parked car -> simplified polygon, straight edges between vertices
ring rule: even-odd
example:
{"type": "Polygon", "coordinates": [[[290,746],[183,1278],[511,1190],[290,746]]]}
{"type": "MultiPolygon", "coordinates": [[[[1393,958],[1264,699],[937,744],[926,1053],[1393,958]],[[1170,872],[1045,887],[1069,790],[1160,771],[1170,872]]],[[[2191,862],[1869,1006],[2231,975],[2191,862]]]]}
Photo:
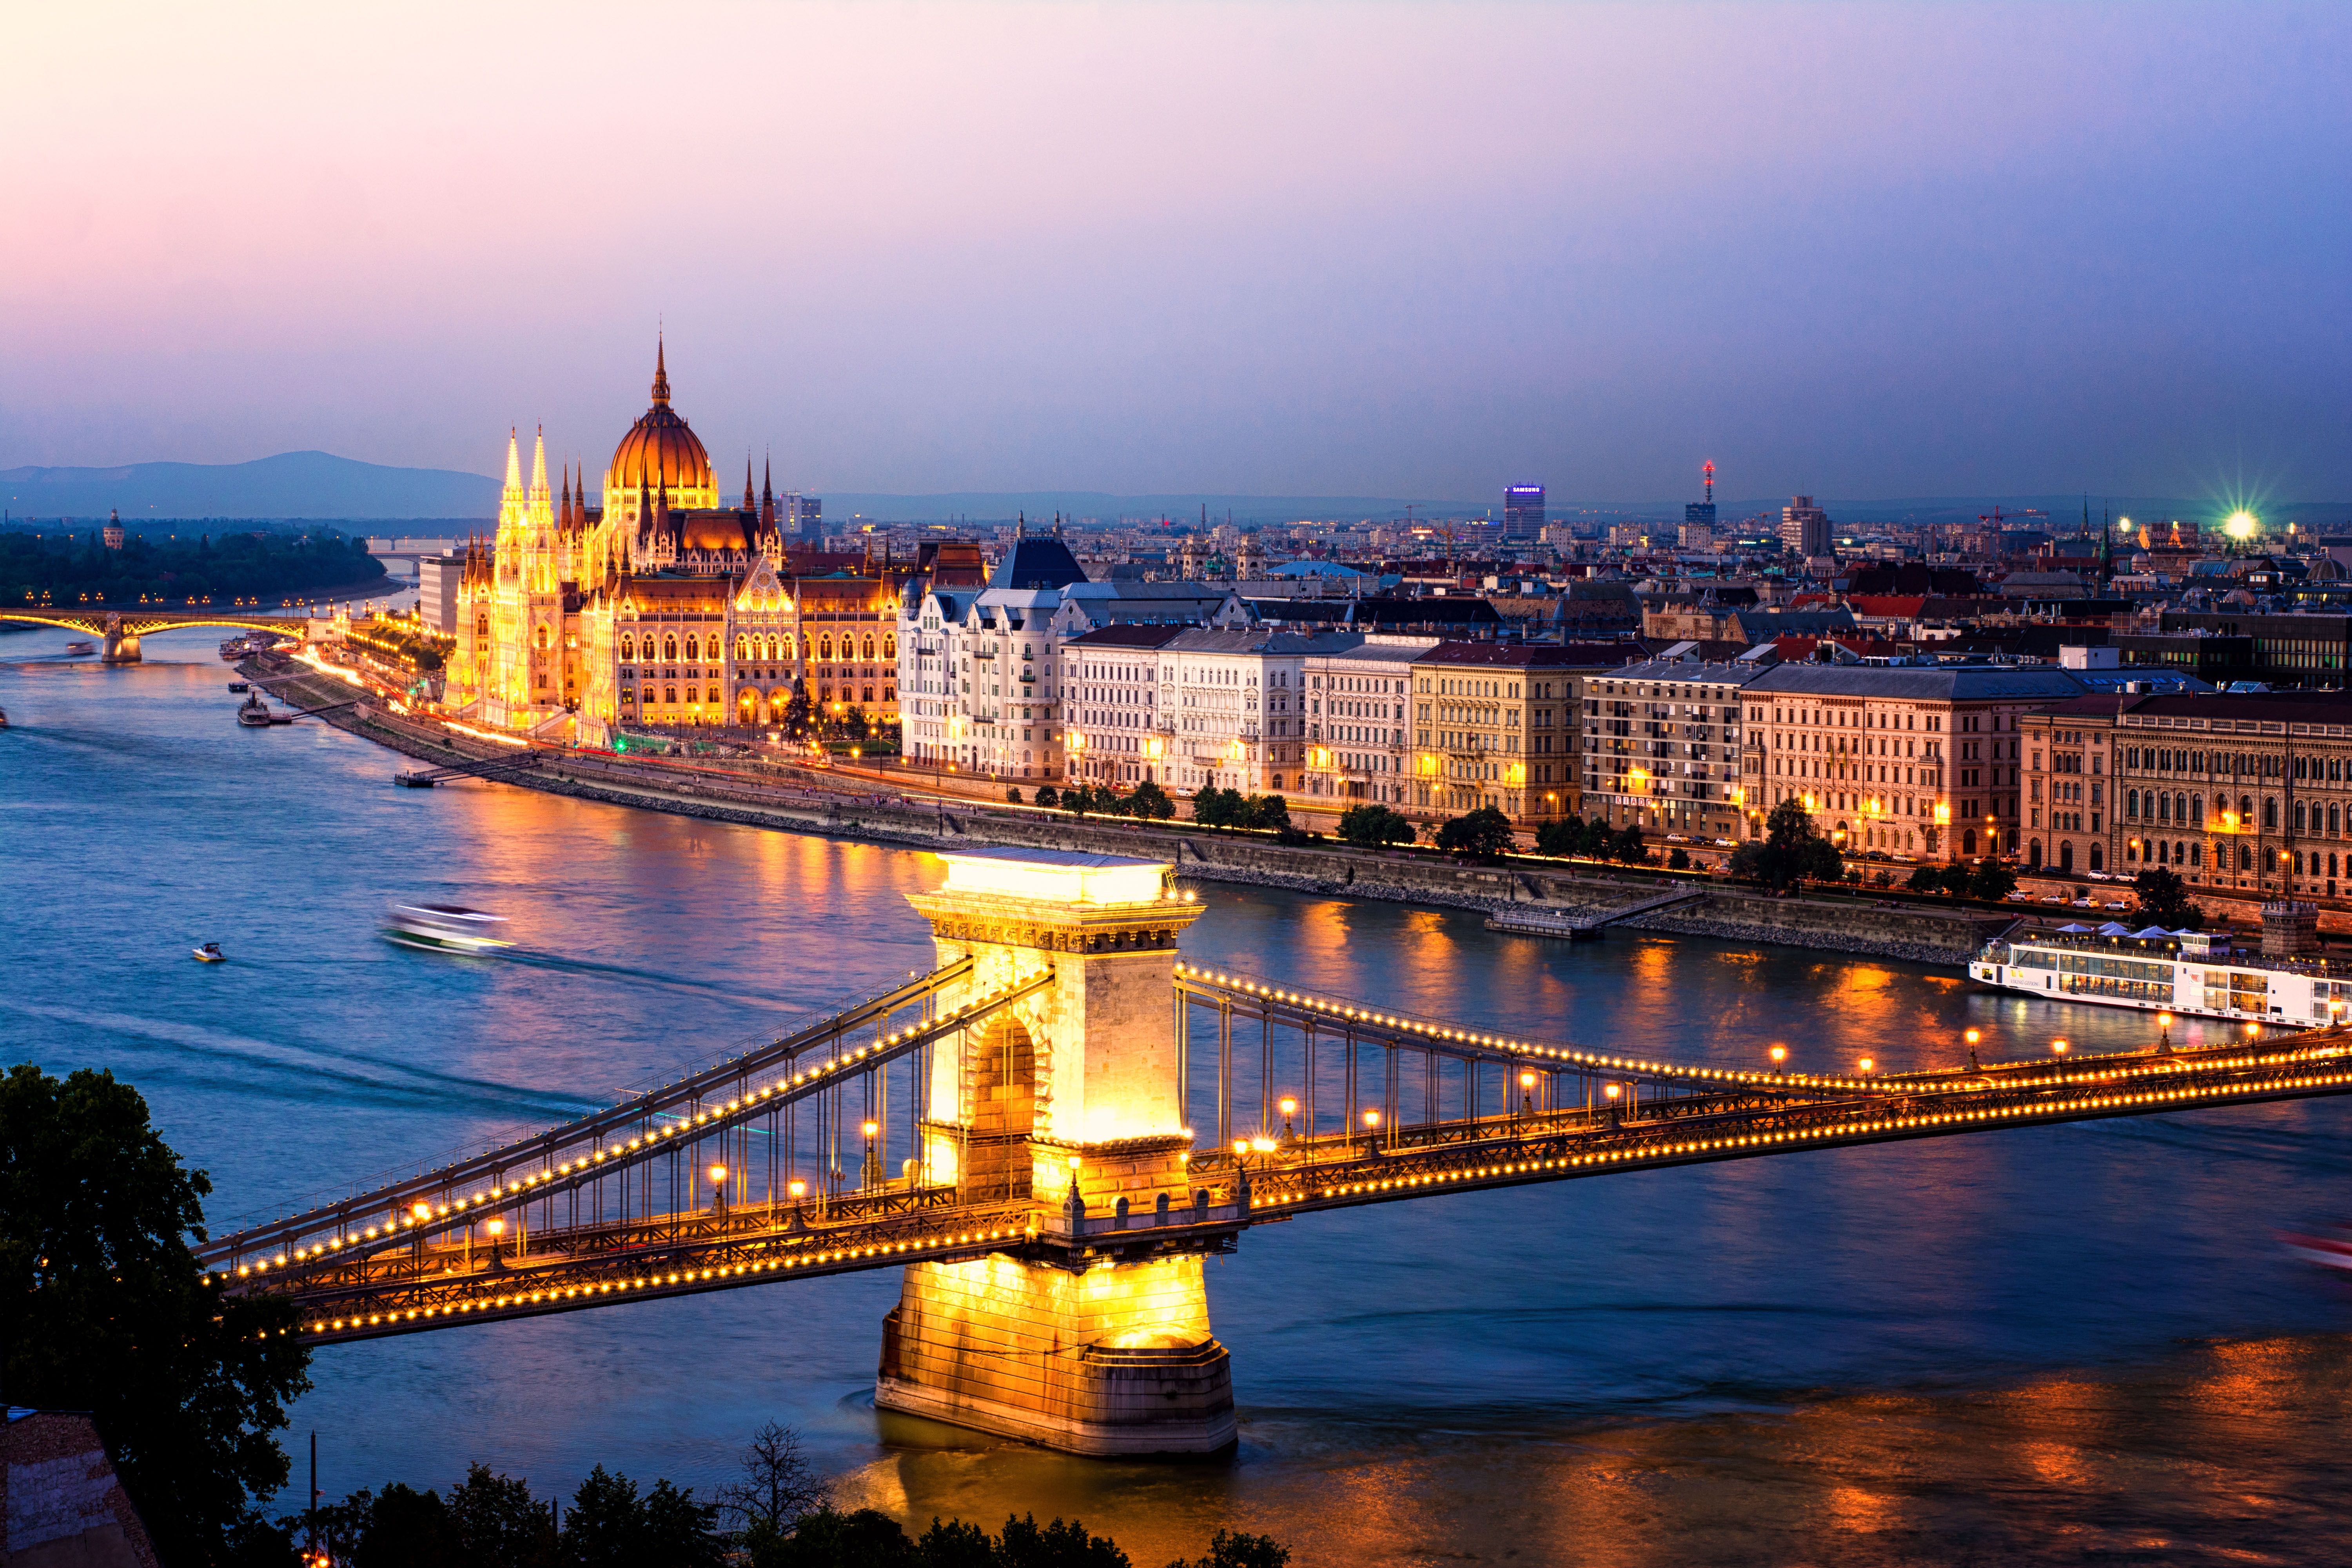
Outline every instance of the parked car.
{"type": "Polygon", "coordinates": [[[2033,897],[2029,891],[2022,889],[2013,889],[2004,896],[2008,901],[2028,901],[2033,897]]]}
{"type": "Polygon", "coordinates": [[[2072,901],[2071,907],[2088,910],[2095,907],[2095,901],[2086,895],[2077,898],[2072,901]]]}
{"type": "Polygon", "coordinates": [[[2111,879],[2109,874],[2100,870],[2093,869],[2085,873],[2089,879],[2100,881],[2105,881],[2111,879]]]}
{"type": "Polygon", "coordinates": [[[2053,905],[2063,905],[2068,901],[2063,894],[2053,894],[2042,897],[2039,901],[2042,903],[2053,905]]]}
{"type": "Polygon", "coordinates": [[[2105,904],[2105,909],[2110,911],[2126,911],[2131,907],[2128,903],[2122,901],[2111,901],[2105,904]]]}

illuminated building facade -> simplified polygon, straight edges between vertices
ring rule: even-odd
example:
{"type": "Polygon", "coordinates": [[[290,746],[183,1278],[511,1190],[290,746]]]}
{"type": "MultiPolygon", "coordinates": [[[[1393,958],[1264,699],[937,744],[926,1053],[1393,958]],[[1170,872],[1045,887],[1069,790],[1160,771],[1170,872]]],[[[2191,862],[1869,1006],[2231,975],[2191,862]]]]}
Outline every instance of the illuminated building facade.
{"type": "Polygon", "coordinates": [[[504,730],[566,733],[586,745],[607,744],[617,726],[771,725],[781,721],[798,681],[829,718],[856,707],[885,726],[897,723],[898,574],[795,576],[772,480],[754,493],[749,460],[740,505],[723,505],[705,446],[671,405],[664,350],[658,347],[651,405],[619,442],[593,504],[582,474],[550,487],[542,435],[527,484],[512,434],[496,535],[468,542],[460,568],[446,710],[504,730]]]}

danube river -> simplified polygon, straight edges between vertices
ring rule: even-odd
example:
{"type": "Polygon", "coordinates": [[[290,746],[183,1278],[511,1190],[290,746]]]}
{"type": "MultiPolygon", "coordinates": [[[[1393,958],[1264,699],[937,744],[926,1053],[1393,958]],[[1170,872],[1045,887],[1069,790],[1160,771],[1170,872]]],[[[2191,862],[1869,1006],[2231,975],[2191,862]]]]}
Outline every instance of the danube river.
{"type": "MultiPolygon", "coordinates": [[[[445,1486],[475,1459],[566,1493],[593,1464],[708,1488],[764,1420],[799,1427],[848,1499],[905,1517],[1078,1514],[1147,1566],[1197,1551],[1218,1524],[1276,1534],[1307,1563],[2337,1560],[2352,1554],[2352,1503],[2339,1443],[2352,1404],[2352,1302],[2280,1252],[2274,1232],[2352,1210],[2351,1107],[2320,1103],[1949,1139],[1444,1198],[1261,1227],[1209,1274],[1214,1327],[1233,1352],[1242,1444],[1217,1462],[1112,1465],[878,1426],[869,1386],[895,1274],[810,1281],[322,1350],[288,1446],[316,1428],[328,1492],[395,1480],[445,1486]]],[[[151,637],[143,668],[59,661],[64,633],[0,636],[0,803],[7,901],[0,1016],[14,1061],[110,1068],[145,1092],[164,1137],[213,1179],[215,1227],[434,1154],[537,1127],[711,1056],[793,1013],[931,963],[926,929],[903,899],[940,876],[926,856],[633,812],[494,786],[395,790],[394,756],[320,725],[240,731],[205,633],[151,637]],[[511,916],[519,957],[470,963],[391,947],[376,931],[397,899],[456,900],[511,916]],[[232,963],[190,963],[202,940],[219,940],[232,963]]],[[[1208,885],[1188,953],[1378,1005],[1609,1047],[1751,1065],[1781,1042],[1801,1069],[1950,1063],[1971,1025],[1998,1056],[2144,1041],[2149,1018],[1978,992],[1951,971],[1631,934],[1578,947],[1487,933],[1475,916],[1208,885]]]]}

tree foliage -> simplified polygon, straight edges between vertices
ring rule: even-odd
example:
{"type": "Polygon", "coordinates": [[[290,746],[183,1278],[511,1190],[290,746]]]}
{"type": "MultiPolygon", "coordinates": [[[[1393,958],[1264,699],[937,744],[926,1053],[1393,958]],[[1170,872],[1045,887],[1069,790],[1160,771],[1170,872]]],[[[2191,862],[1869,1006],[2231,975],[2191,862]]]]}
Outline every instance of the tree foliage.
{"type": "Polygon", "coordinates": [[[1837,880],[1843,877],[1843,861],[1836,847],[1817,832],[1811,816],[1797,801],[1787,800],[1775,806],[1766,820],[1766,837],[1741,844],[1730,858],[1730,870],[1735,876],[1761,882],[1777,891],[1790,888],[1806,880],[1837,880]]]}
{"type": "Polygon", "coordinates": [[[1413,825],[1400,814],[1385,805],[1367,804],[1351,807],[1340,816],[1336,829],[1342,839],[1353,847],[1370,849],[1382,847],[1390,844],[1412,843],[1416,836],[1413,825]]]}
{"type": "Polygon", "coordinates": [[[2206,918],[2200,907],[2191,900],[2181,877],[2166,868],[2151,868],[2137,874],[2133,882],[2137,903],[2136,918],[2169,929],[2201,929],[2206,918]]]}
{"type": "Polygon", "coordinates": [[[1212,1538],[1207,1553],[1189,1563],[1181,1560],[1170,1564],[1170,1568],[1287,1568],[1291,1553],[1272,1536],[1227,1531],[1221,1528],[1212,1538]]]}
{"type": "Polygon", "coordinates": [[[1997,858],[1986,858],[1979,861],[1970,875],[1968,886],[1969,895],[1980,900],[1994,901],[2004,900],[2016,889],[2018,879],[2014,870],[1997,858]]]}
{"type": "Polygon", "coordinates": [[[1205,826],[1278,831],[1290,826],[1286,798],[1279,795],[1246,796],[1237,790],[1208,786],[1197,792],[1193,798],[1193,819],[1205,826]]]}
{"type": "Polygon", "coordinates": [[[804,679],[795,679],[781,722],[781,727],[786,738],[795,742],[806,740],[810,735],[814,721],[814,706],[804,679]]]}
{"type": "Polygon", "coordinates": [[[0,1079],[0,1331],[8,1403],[91,1412],[123,1481],[169,1562],[226,1561],[240,1531],[259,1521],[255,1504],[284,1485],[289,1463],[275,1439],[289,1402],[309,1388],[307,1351],[291,1333],[297,1311],[283,1299],[231,1297],[199,1267],[190,1243],[205,1239],[201,1202],[211,1187],[204,1172],[189,1172],[150,1125],[144,1099],[109,1072],[79,1070],[61,1081],[23,1064],[0,1079]]]}
{"type": "Polygon", "coordinates": [[[1441,824],[1434,841],[1439,848],[1460,857],[1491,859],[1507,852],[1514,842],[1510,819],[1494,806],[1482,806],[1441,824]]]}
{"type": "Polygon", "coordinates": [[[94,603],[134,606],[142,596],[174,604],[210,597],[215,608],[239,598],[260,598],[267,604],[319,589],[359,584],[384,575],[383,564],[367,553],[366,540],[331,532],[291,534],[265,531],[234,532],[186,541],[130,532],[121,550],[106,550],[98,531],[77,532],[10,531],[0,533],[0,605],[15,607],[44,601],[58,608],[94,603]]]}

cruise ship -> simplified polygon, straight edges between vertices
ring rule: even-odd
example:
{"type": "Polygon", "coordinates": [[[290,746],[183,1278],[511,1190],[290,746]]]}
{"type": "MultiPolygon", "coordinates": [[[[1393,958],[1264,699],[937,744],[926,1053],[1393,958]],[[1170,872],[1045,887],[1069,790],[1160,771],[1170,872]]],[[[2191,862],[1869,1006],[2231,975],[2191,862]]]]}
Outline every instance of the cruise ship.
{"type": "Polygon", "coordinates": [[[2352,961],[2331,961],[2317,954],[2315,906],[2290,900],[2263,906],[2263,934],[2259,951],[2238,948],[2230,933],[2168,930],[2152,925],[2135,931],[2118,922],[2015,931],[1986,944],[1970,965],[1971,979],[2000,988],[2040,996],[2179,1015],[2304,1027],[2343,1022],[2352,1016],[2352,961]]]}

